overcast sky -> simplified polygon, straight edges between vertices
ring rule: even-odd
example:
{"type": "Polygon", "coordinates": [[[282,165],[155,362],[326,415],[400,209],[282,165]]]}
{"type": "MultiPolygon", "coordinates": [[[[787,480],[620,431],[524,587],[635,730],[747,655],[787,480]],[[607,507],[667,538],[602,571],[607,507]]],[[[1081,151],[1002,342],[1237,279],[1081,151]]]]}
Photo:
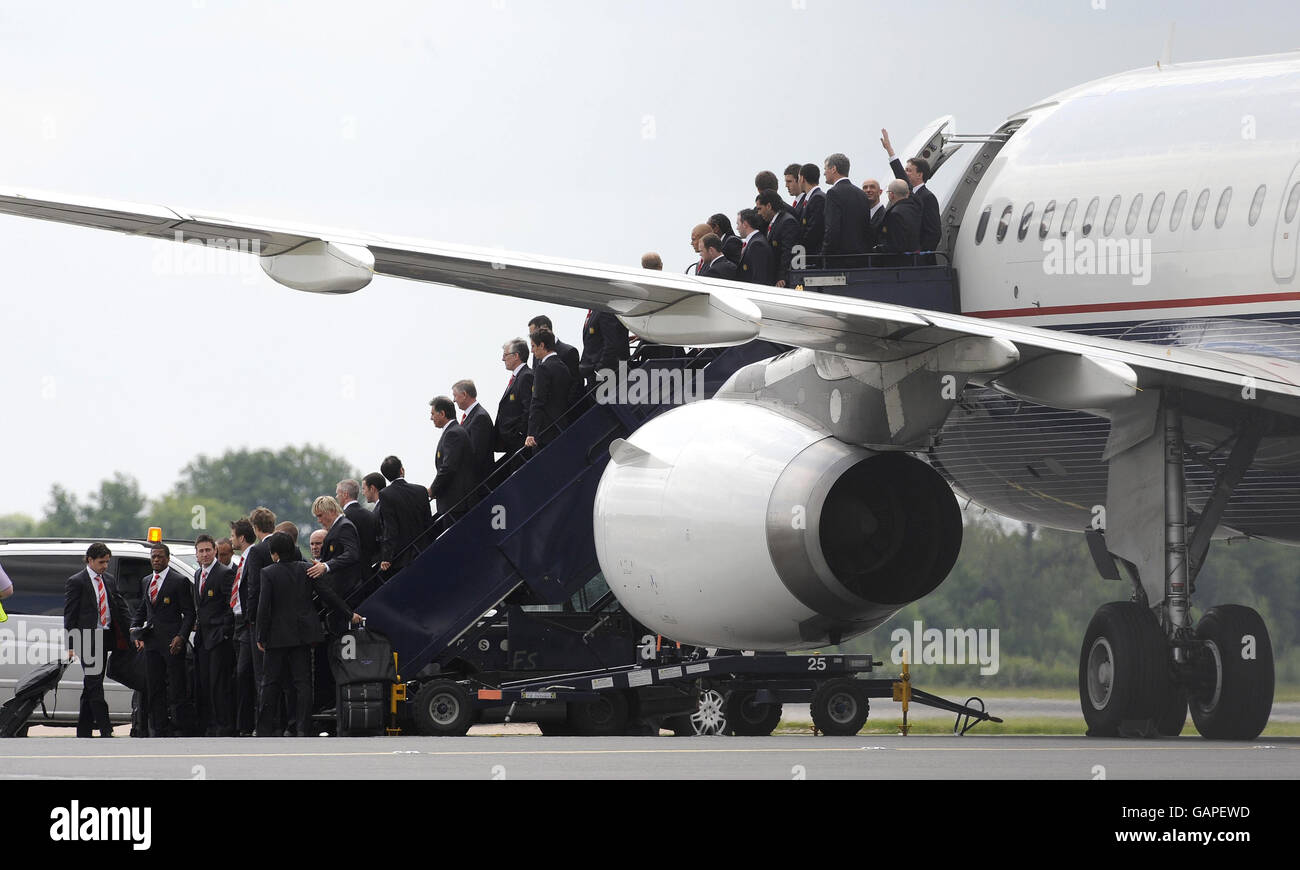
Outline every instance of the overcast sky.
{"type": "MultiPolygon", "coordinates": [[[[1175,21],[1175,62],[1268,53],[1300,48],[1300,4],[1067,0],[1055,2],[862,2],[858,0],[482,0],[478,2],[229,2],[214,0],[105,3],[2,0],[0,15],[0,188],[24,187],[627,264],[654,249],[679,272],[690,263],[689,229],[715,211],[731,213],[752,203],[754,173],[845,151],[855,180],[889,174],[878,140],[881,125],[904,143],[932,118],[952,114],[961,132],[989,132],[1007,115],[1065,87],[1156,61],[1175,21]]],[[[247,257],[188,263],[177,245],[0,216],[2,392],[0,436],[8,485],[0,491],[0,511],[41,515],[53,482],[85,495],[116,470],[136,476],[151,497],[168,489],[195,454],[316,442],[368,472],[389,452],[402,456],[412,480],[430,482],[436,438],[426,403],[461,377],[473,377],[492,413],[507,378],[498,349],[536,313],[550,313],[562,338],[577,344],[583,312],[382,277],[352,297],[313,297],[275,285],[247,257]]]]}

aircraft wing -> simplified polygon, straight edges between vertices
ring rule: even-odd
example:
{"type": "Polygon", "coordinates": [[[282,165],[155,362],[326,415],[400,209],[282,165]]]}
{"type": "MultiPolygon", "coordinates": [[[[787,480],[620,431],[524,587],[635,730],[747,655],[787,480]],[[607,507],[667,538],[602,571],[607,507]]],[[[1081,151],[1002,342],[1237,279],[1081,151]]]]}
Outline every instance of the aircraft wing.
{"type": "Polygon", "coordinates": [[[964,338],[986,339],[1011,352],[983,373],[976,364],[966,369],[974,379],[1031,402],[1059,408],[1098,409],[1097,396],[1120,398],[1153,387],[1176,387],[1300,419],[1300,364],[1285,359],[1129,342],[814,293],[490,249],[468,247],[180,209],[13,190],[0,190],[0,213],[163,239],[252,250],[272,279],[295,289],[325,293],[354,293],[379,274],[562,305],[613,311],[638,335],[666,344],[693,346],[731,345],[758,338],[855,359],[883,362],[898,361],[964,338]]]}

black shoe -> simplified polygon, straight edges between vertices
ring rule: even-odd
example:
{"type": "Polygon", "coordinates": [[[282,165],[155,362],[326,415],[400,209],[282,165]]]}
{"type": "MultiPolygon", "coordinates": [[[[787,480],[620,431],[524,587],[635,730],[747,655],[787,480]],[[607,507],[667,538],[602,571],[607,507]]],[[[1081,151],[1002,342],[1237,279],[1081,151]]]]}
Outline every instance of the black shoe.
{"type": "Polygon", "coordinates": [[[111,738],[114,736],[112,727],[107,729],[102,729],[100,733],[100,738],[111,738]]]}
{"type": "Polygon", "coordinates": [[[237,736],[242,738],[255,736],[254,732],[248,731],[240,731],[237,736]]]}

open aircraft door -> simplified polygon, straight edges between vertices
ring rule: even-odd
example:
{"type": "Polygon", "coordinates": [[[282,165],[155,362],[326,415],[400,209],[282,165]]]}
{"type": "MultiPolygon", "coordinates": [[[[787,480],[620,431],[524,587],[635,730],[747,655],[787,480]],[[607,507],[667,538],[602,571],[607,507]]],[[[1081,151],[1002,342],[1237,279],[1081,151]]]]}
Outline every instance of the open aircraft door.
{"type": "Polygon", "coordinates": [[[1272,262],[1273,272],[1278,283],[1289,283],[1294,280],[1297,264],[1297,253],[1300,246],[1300,163],[1296,163],[1282,192],[1282,197],[1275,229],[1272,262]]]}

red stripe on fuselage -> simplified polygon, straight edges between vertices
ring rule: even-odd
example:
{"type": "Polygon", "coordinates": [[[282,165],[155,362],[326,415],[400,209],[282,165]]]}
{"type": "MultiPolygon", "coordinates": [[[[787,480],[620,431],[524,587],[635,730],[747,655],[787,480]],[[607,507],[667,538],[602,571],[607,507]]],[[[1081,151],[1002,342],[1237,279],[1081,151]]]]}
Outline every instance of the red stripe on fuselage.
{"type": "Polygon", "coordinates": [[[1164,300],[1136,301],[1036,307],[1029,308],[963,312],[966,316],[989,319],[1059,315],[1080,313],[1168,309],[1286,301],[1300,301],[1300,293],[1294,292],[1274,293],[1164,300]]]}

